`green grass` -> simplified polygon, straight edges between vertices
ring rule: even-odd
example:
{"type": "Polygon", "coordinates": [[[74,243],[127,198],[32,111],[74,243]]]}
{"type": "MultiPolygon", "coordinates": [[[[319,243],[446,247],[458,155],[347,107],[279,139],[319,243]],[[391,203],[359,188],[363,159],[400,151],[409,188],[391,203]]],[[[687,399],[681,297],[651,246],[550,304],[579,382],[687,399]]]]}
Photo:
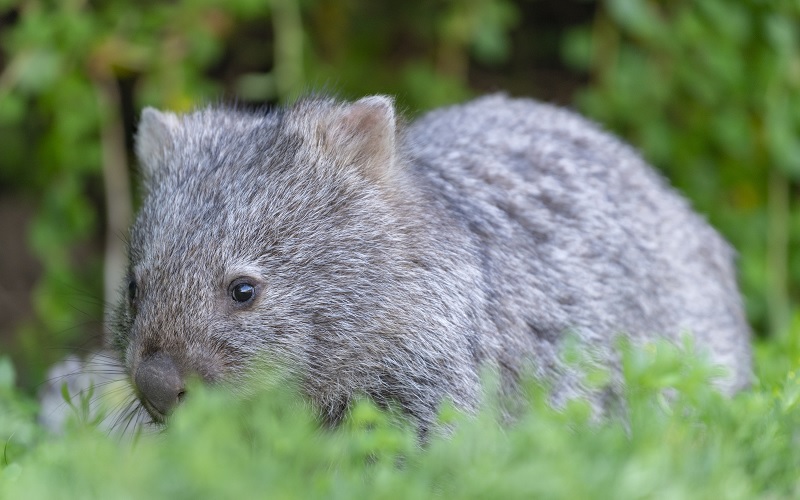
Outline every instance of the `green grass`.
{"type": "Polygon", "coordinates": [[[47,436],[34,422],[35,407],[12,389],[10,364],[0,362],[0,436],[5,444],[0,463],[0,499],[96,498],[100,499],[151,498],[482,498],[784,498],[800,496],[800,382],[795,374],[800,354],[796,341],[766,343],[757,347],[758,380],[752,390],[726,400],[708,387],[709,370],[696,360],[664,345],[641,350],[625,350],[624,359],[627,388],[628,421],[592,422],[587,406],[576,401],[561,412],[548,408],[544,389],[532,384],[528,392],[529,407],[514,425],[501,427],[490,404],[473,420],[445,407],[441,418],[456,430],[448,437],[434,437],[425,448],[419,448],[414,430],[366,402],[358,404],[345,424],[335,431],[320,430],[307,407],[287,388],[272,388],[247,401],[236,400],[221,391],[197,389],[164,433],[139,435],[134,441],[109,436],[76,418],[62,437],[47,436]],[[663,388],[677,388],[677,397],[664,398],[663,388]]]}

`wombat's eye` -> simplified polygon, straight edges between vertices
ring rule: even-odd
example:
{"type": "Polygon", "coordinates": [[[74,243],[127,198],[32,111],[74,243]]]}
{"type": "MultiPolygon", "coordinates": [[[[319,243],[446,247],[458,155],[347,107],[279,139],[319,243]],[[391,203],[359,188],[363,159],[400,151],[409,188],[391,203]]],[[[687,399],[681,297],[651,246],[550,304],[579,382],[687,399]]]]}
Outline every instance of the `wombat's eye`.
{"type": "Polygon", "coordinates": [[[251,283],[242,282],[234,285],[231,290],[231,296],[236,302],[243,303],[250,301],[254,297],[255,293],[255,288],[251,283]]]}

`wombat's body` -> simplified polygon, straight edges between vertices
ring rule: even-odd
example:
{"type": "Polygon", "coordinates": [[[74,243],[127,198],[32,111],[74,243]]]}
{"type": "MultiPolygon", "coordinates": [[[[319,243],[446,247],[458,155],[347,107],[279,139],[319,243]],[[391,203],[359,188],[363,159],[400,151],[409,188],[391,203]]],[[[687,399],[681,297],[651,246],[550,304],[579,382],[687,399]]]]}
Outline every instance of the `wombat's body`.
{"type": "Polygon", "coordinates": [[[194,373],[209,381],[250,376],[259,359],[275,360],[301,377],[306,395],[329,421],[338,421],[354,396],[364,393],[380,403],[396,402],[424,426],[431,422],[444,397],[469,412],[478,402],[481,369],[496,369],[507,389],[525,372],[551,381],[556,403],[572,397],[587,397],[602,411],[604,392],[585,389],[580,373],[560,360],[563,340],[570,337],[595,360],[611,369],[613,391],[620,371],[613,347],[619,334],[637,341],[693,335],[695,347],[728,371],[717,383],[726,394],[748,385],[750,374],[749,332],[743,315],[729,247],[633,150],[574,114],[536,102],[493,96],[428,114],[403,130],[396,127],[392,101],[378,96],[346,104],[327,99],[307,99],[287,109],[263,114],[211,108],[180,117],[146,110],[136,146],[144,168],[146,196],[131,235],[129,296],[120,306],[113,336],[146,408],[158,420],[181,398],[185,376],[194,373]]]}

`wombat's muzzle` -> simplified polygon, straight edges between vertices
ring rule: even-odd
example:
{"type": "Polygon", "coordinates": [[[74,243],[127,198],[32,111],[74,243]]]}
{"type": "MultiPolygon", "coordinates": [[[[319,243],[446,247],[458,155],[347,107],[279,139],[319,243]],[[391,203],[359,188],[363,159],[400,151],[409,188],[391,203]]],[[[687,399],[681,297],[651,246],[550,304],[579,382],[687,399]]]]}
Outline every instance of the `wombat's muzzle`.
{"type": "Polygon", "coordinates": [[[161,421],[168,415],[183,398],[185,391],[185,382],[173,358],[164,352],[157,352],[141,362],[137,368],[134,377],[134,381],[139,394],[145,407],[154,419],[161,421]]]}

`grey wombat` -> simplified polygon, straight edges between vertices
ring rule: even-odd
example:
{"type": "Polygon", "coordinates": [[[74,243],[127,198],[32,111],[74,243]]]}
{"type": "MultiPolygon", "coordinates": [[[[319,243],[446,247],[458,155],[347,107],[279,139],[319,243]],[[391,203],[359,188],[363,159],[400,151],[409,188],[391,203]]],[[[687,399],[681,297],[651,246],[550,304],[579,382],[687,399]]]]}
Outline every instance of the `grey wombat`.
{"type": "Polygon", "coordinates": [[[729,247],[632,149],[575,114],[548,105],[496,95],[430,113],[406,127],[398,125],[392,101],[386,97],[369,97],[349,104],[322,97],[307,98],[286,109],[259,113],[212,107],[181,116],[145,109],[136,142],[146,191],[142,208],[131,230],[129,280],[113,326],[113,340],[146,409],[159,422],[183,396],[185,378],[192,373],[209,382],[258,376],[251,370],[264,355],[299,375],[304,392],[327,421],[337,423],[356,394],[368,395],[379,404],[394,402],[426,428],[445,397],[469,412],[478,404],[481,369],[495,369],[507,390],[525,373],[552,381],[554,403],[583,396],[602,410],[605,396],[584,386],[580,372],[561,361],[561,343],[570,335],[612,372],[611,391],[619,384],[619,362],[614,352],[614,337],[624,335],[635,341],[662,337],[675,341],[690,331],[699,350],[728,371],[716,384],[728,394],[747,385],[751,373],[748,325],[744,319],[729,247]]]}

